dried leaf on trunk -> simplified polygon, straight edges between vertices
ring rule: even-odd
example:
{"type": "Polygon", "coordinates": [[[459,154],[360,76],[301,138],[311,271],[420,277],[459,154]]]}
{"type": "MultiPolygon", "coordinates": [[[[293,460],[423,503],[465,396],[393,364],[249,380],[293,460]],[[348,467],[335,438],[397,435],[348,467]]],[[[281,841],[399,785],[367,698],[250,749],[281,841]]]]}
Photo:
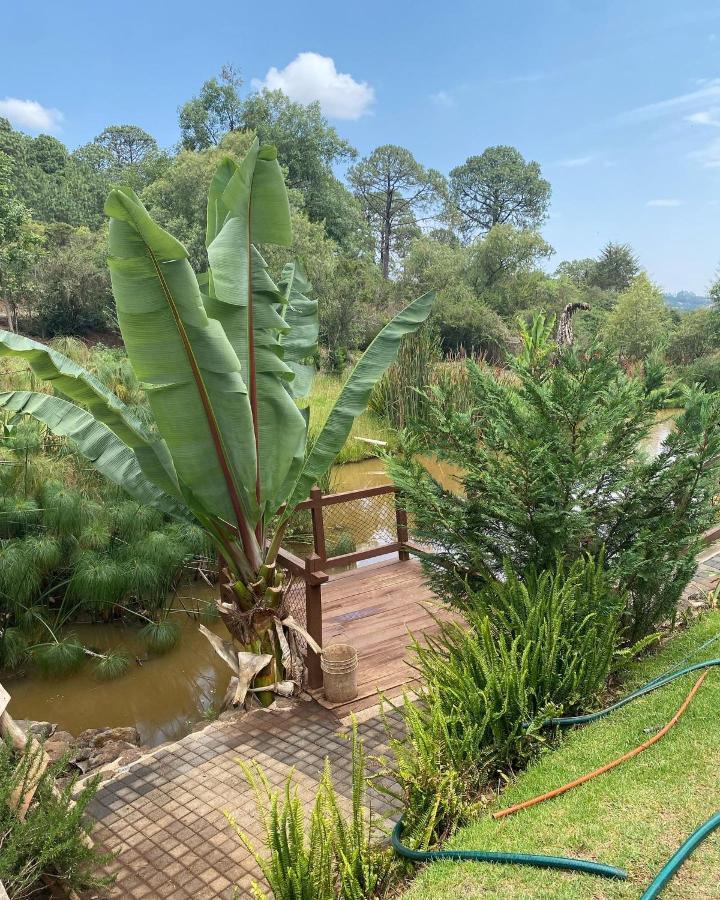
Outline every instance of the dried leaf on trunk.
{"type": "Polygon", "coordinates": [[[292,616],[288,616],[281,622],[284,626],[294,631],[303,637],[311,649],[318,654],[322,654],[322,649],[307,631],[304,627],[299,624],[292,616]]]}

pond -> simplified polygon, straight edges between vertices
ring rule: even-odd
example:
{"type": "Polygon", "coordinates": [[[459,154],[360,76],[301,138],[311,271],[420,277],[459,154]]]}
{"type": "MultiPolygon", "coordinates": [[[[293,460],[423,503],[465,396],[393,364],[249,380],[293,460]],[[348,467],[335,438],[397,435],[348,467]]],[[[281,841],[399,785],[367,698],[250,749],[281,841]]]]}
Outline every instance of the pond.
{"type": "MultiPolygon", "coordinates": [[[[205,638],[199,633],[196,621],[184,612],[180,606],[194,607],[194,599],[206,599],[214,595],[214,589],[197,582],[184,585],[174,614],[181,628],[181,639],[178,646],[164,656],[153,657],[133,666],[128,674],[116,681],[102,682],[83,671],[64,679],[45,680],[34,675],[22,678],[4,677],[4,683],[11,695],[10,713],[15,717],[51,721],[75,735],[87,728],[130,725],[137,727],[143,743],[150,747],[184,736],[202,717],[215,713],[224,696],[230,676],[229,669],[216,655],[205,638]]],[[[77,625],[73,629],[86,646],[103,650],[119,646],[125,647],[142,659],[144,652],[131,626],[117,625],[77,625]]],[[[337,492],[386,484],[389,480],[381,460],[371,460],[335,467],[332,488],[337,492]]],[[[644,444],[647,453],[656,454],[669,433],[678,410],[669,409],[658,414],[656,424],[644,444]]],[[[459,471],[435,460],[423,460],[434,476],[449,489],[456,488],[459,471]]],[[[366,543],[367,535],[358,530],[354,537],[358,545],[366,543]]],[[[215,628],[221,634],[225,628],[219,623],[215,628]]]]}

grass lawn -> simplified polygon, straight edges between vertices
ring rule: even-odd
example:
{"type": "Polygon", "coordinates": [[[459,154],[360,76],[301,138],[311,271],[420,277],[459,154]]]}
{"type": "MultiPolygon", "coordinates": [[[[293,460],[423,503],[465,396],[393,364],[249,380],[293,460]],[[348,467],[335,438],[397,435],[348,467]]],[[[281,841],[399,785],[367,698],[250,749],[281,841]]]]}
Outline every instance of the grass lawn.
{"type": "MultiPolygon", "coordinates": [[[[376,456],[377,452],[372,445],[356,439],[360,437],[389,442],[390,446],[397,437],[392,429],[367,410],[354,422],[349,436],[337,459],[338,464],[356,462],[376,456]]],[[[324,373],[317,373],[310,398],[310,436],[317,434],[327,418],[343,386],[343,382],[340,378],[324,373]]]]}
{"type": "MultiPolygon", "coordinates": [[[[626,868],[630,879],[624,883],[593,877],[511,865],[441,862],[426,866],[403,896],[405,900],[428,900],[432,898],[558,898],[638,898],[665,861],[692,831],[720,808],[720,667],[713,668],[680,721],[660,742],[618,768],[559,797],[496,822],[487,815],[457,833],[447,847],[579,856],[626,868]]],[[[517,779],[489,811],[510,805],[563,784],[641,744],[672,717],[694,683],[699,672],[685,676],[592,725],[573,731],[558,750],[545,753],[517,779]]],[[[667,886],[662,898],[681,900],[720,898],[720,831],[716,831],[694,853],[667,886]]],[[[687,631],[672,639],[661,652],[635,665],[627,681],[628,690],[679,664],[692,649],[720,631],[720,611],[708,613],[687,631]]],[[[720,656],[720,641],[692,657],[691,662],[720,656]]]]}

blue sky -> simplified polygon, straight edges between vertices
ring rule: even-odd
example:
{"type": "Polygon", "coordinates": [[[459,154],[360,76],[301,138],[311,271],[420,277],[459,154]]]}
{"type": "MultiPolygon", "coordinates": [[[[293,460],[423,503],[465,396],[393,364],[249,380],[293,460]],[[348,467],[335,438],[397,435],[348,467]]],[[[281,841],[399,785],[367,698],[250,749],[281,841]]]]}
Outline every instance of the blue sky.
{"type": "Polygon", "coordinates": [[[166,147],[178,141],[176,108],[225,62],[234,62],[246,79],[281,86],[301,100],[317,94],[336,127],[364,154],[382,142],[406,145],[423,164],[445,171],[491,144],[512,144],[539,163],[553,187],[551,214],[543,233],[557,251],[553,261],[596,254],[608,239],[631,242],[651,276],[668,290],[688,289],[703,293],[720,261],[720,9],[716,0],[507,0],[503,3],[386,0],[246,3],[130,0],[121,5],[80,0],[5,4],[0,42],[0,114],[12,113],[18,126],[36,134],[39,123],[73,147],[90,140],[108,124],[132,122],[145,127],[166,147]]]}

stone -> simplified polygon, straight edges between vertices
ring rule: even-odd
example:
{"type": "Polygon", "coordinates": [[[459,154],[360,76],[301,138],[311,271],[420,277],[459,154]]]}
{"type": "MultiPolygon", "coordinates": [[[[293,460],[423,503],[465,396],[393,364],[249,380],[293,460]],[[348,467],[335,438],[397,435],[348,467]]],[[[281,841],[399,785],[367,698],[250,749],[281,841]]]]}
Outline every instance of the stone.
{"type": "Polygon", "coordinates": [[[134,746],[140,746],[140,736],[136,728],[132,726],[108,728],[87,729],[79,734],[74,742],[75,746],[79,748],[88,747],[99,749],[109,743],[118,742],[124,742],[134,746]]]}
{"type": "Polygon", "coordinates": [[[30,733],[39,739],[46,739],[52,736],[56,730],[58,726],[55,724],[43,721],[21,720],[16,720],[16,724],[27,734],[30,733]]]}
{"type": "Polygon", "coordinates": [[[125,752],[129,750],[138,750],[136,746],[128,741],[110,741],[95,749],[85,758],[87,766],[86,772],[106,765],[114,761],[125,752]]]}
{"type": "Polygon", "coordinates": [[[71,747],[70,742],[60,740],[56,740],[53,735],[53,738],[45,741],[44,745],[44,749],[51,761],[54,762],[66,755],[70,753],[71,747]]]}

